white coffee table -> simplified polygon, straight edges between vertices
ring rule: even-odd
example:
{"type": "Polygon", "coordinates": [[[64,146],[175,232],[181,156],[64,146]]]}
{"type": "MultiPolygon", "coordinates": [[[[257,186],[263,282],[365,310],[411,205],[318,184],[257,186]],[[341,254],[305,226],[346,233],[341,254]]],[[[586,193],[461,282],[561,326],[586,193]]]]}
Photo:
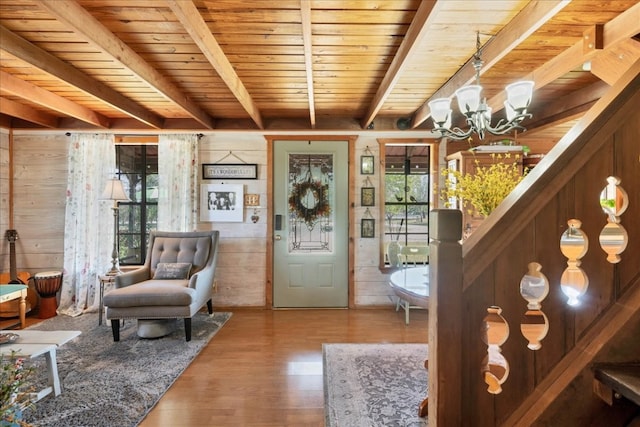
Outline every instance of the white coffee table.
{"type": "Polygon", "coordinates": [[[28,330],[12,331],[14,330],[0,330],[0,333],[14,333],[20,336],[13,343],[0,346],[0,354],[5,355],[11,355],[12,353],[18,356],[31,359],[44,354],[47,364],[48,382],[48,386],[36,393],[33,401],[35,402],[53,392],[55,397],[61,394],[61,387],[58,373],[56,355],[56,349],[80,335],[82,331],[50,331],[28,330]]]}

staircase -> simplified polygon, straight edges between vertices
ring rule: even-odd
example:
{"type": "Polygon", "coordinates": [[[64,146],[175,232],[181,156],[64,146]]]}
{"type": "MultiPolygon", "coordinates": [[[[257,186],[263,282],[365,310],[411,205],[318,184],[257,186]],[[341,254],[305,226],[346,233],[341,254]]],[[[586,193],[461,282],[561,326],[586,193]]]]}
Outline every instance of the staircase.
{"type": "Polygon", "coordinates": [[[610,405],[614,405],[616,399],[625,398],[634,403],[640,407],[640,363],[630,363],[628,364],[602,364],[594,366],[594,375],[595,381],[594,386],[594,390],[604,401],[610,405]]]}
{"type": "Polygon", "coordinates": [[[637,62],[556,146],[461,246],[456,242],[459,237],[438,231],[431,246],[429,391],[429,423],[436,425],[490,426],[599,425],[640,427],[638,399],[640,355],[640,239],[640,146],[640,62],[637,62]],[[533,260],[540,263],[552,289],[541,306],[549,321],[549,331],[538,351],[529,350],[520,332],[520,321],[527,308],[517,286],[533,260]],[[628,245],[618,263],[611,264],[600,247],[598,238],[607,219],[599,206],[598,197],[609,175],[622,178],[621,185],[630,196],[629,207],[620,219],[628,234],[628,245]],[[580,265],[589,277],[589,287],[580,307],[568,307],[559,285],[561,275],[567,267],[567,260],[559,249],[560,237],[572,217],[582,221],[582,230],[589,236],[589,248],[580,265]],[[501,353],[509,363],[510,371],[500,394],[489,394],[480,369],[488,348],[482,341],[482,327],[487,307],[498,305],[509,327],[509,337],[501,347],[501,353]],[[612,406],[600,398],[608,395],[612,406]]]}

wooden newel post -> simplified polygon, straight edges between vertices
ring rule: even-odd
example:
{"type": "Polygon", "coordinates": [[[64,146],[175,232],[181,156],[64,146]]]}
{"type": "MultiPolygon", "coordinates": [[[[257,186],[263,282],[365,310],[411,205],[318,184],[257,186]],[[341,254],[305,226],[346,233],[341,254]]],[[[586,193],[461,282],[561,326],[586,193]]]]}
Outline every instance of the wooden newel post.
{"type": "Polygon", "coordinates": [[[431,210],[429,219],[431,240],[430,250],[429,352],[428,359],[429,381],[428,414],[430,426],[461,426],[462,388],[461,366],[462,360],[462,320],[463,314],[462,291],[463,287],[462,266],[462,247],[460,241],[462,237],[462,211],[450,209],[431,210]]]}

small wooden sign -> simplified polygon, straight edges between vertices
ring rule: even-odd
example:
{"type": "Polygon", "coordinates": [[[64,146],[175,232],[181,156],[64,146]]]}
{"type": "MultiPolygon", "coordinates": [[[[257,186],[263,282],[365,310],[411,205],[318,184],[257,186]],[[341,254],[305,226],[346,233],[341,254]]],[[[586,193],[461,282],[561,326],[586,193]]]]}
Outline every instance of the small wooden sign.
{"type": "Polygon", "coordinates": [[[257,179],[258,175],[257,170],[257,164],[239,163],[241,164],[202,164],[203,179],[257,179]]]}

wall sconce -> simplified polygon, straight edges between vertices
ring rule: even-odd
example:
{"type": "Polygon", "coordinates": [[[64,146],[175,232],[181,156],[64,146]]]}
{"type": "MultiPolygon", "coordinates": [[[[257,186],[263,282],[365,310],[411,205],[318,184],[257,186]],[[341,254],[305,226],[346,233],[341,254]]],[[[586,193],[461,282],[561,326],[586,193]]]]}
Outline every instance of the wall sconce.
{"type": "Polygon", "coordinates": [[[258,210],[261,208],[260,203],[260,194],[244,194],[244,203],[245,207],[252,208],[254,209],[252,216],[251,214],[251,219],[253,223],[257,223],[260,219],[258,210]]]}

